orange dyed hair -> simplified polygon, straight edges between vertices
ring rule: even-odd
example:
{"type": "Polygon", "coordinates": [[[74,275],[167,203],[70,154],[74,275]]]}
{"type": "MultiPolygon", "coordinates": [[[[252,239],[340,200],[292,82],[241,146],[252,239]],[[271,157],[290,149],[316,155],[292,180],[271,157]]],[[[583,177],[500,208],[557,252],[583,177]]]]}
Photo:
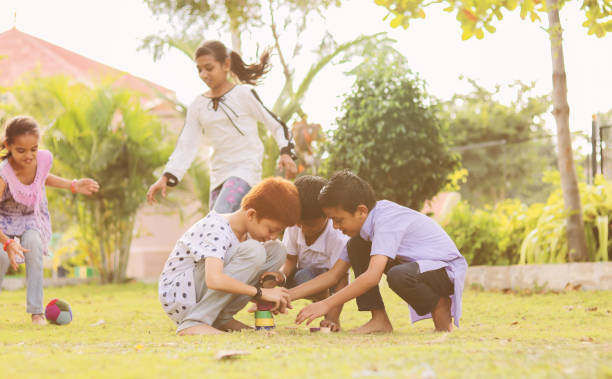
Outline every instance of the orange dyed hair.
{"type": "Polygon", "coordinates": [[[257,216],[259,220],[263,218],[274,220],[279,222],[287,226],[295,225],[300,219],[300,213],[301,209],[298,191],[294,184],[290,181],[276,177],[265,179],[253,187],[245,196],[242,200],[241,204],[242,210],[253,209],[257,212],[257,216]]]}

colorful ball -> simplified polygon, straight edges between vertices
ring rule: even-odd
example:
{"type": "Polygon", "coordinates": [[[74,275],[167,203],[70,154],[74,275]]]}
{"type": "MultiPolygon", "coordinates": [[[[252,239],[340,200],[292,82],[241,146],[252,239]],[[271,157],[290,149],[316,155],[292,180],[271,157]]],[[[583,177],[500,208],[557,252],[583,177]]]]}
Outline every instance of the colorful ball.
{"type": "Polygon", "coordinates": [[[56,298],[50,301],[47,305],[45,311],[45,316],[47,320],[51,323],[59,325],[66,325],[72,321],[72,314],[71,309],[68,303],[62,300],[56,298]]]}

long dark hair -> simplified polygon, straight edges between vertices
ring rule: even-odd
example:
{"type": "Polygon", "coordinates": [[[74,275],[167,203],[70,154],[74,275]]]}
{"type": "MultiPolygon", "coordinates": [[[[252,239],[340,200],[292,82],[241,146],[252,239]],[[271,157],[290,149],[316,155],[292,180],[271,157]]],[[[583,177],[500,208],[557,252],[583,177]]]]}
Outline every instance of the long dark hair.
{"type": "Polygon", "coordinates": [[[232,50],[228,49],[221,41],[210,40],[205,42],[195,51],[195,58],[204,55],[212,55],[216,61],[223,64],[229,56],[231,62],[230,71],[243,83],[252,84],[256,84],[261,77],[269,71],[270,66],[269,62],[271,49],[264,50],[259,59],[259,63],[251,64],[246,64],[240,55],[232,50]]]}
{"type": "MultiPolygon", "coordinates": [[[[9,145],[13,144],[16,137],[28,134],[39,136],[40,134],[39,130],[40,130],[38,123],[31,117],[27,116],[17,116],[8,120],[5,124],[4,131],[4,135],[0,143],[2,144],[2,150],[5,150],[9,145]]],[[[4,160],[10,157],[10,152],[6,152],[0,156],[0,160],[4,160]]]]}

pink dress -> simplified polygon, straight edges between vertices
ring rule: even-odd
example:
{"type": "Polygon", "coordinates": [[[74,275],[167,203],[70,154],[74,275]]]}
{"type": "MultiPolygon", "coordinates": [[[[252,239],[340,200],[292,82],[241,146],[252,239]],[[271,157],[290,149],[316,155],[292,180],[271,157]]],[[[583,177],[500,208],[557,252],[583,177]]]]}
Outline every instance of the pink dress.
{"type": "Polygon", "coordinates": [[[28,185],[24,184],[17,178],[13,169],[7,159],[0,162],[0,176],[7,185],[0,199],[0,228],[6,236],[21,236],[27,230],[33,229],[39,231],[43,246],[43,253],[48,256],[48,245],[51,235],[51,225],[45,189],[45,182],[51,169],[53,158],[51,152],[40,149],[37,153],[37,167],[34,181],[28,185]]]}

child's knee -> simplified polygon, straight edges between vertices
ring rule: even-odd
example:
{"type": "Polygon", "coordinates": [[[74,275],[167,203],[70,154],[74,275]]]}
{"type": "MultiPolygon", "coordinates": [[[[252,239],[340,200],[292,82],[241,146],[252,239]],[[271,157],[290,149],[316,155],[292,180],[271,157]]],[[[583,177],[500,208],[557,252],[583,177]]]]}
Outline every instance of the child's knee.
{"type": "Polygon", "coordinates": [[[294,278],[296,285],[300,285],[311,280],[315,278],[316,276],[312,271],[307,268],[305,268],[296,271],[294,278]]]}
{"type": "Polygon", "coordinates": [[[387,281],[389,286],[393,291],[398,292],[398,290],[410,288],[414,287],[417,283],[418,275],[418,271],[411,270],[407,270],[400,265],[391,268],[387,273],[387,281]]]}
{"type": "Polygon", "coordinates": [[[285,261],[287,253],[287,249],[284,244],[277,240],[273,240],[265,243],[264,246],[268,260],[270,261],[272,266],[276,266],[280,267],[285,261]]]}
{"type": "Polygon", "coordinates": [[[349,255],[354,254],[359,254],[365,252],[370,253],[371,247],[371,242],[364,240],[359,236],[350,238],[346,245],[349,255]]]}
{"type": "Polygon", "coordinates": [[[248,262],[258,267],[262,266],[265,262],[266,258],[266,250],[261,242],[253,240],[248,240],[241,243],[240,244],[236,253],[242,261],[248,262]]]}

